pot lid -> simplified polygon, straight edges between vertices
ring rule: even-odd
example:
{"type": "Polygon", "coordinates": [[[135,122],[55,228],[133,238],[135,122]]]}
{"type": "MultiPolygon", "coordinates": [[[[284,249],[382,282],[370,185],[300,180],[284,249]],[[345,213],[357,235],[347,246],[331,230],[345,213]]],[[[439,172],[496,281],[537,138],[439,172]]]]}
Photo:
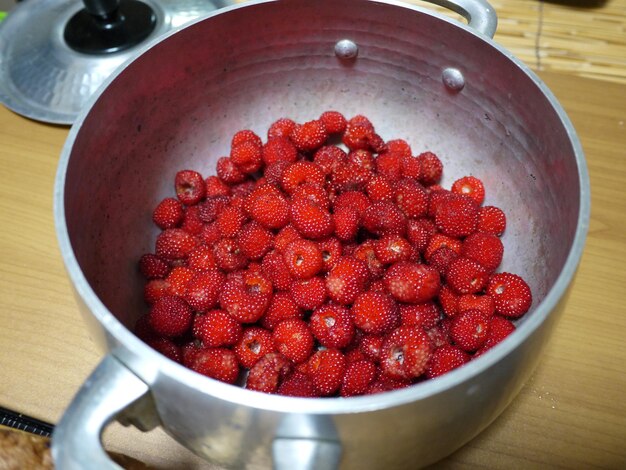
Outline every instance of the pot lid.
{"type": "Polygon", "coordinates": [[[13,111],[31,119],[57,124],[72,124],[86,101],[116,68],[137,53],[145,42],[199,17],[232,3],[224,0],[83,0],[25,0],[14,8],[0,23],[0,102],[13,111]]]}

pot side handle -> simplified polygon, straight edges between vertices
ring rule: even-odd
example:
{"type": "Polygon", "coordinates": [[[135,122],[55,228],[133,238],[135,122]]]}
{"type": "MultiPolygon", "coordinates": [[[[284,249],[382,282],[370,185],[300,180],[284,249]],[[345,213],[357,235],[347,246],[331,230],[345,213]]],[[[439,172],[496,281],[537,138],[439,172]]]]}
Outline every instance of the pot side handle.
{"type": "Polygon", "coordinates": [[[467,20],[469,27],[493,39],[497,28],[497,16],[494,8],[485,0],[424,0],[430,3],[435,4],[456,12],[467,20]]]}
{"type": "Polygon", "coordinates": [[[56,470],[75,470],[89,468],[96,468],[100,470],[123,470],[108,455],[102,446],[101,437],[104,428],[123,411],[148,394],[149,387],[117,359],[111,355],[107,355],[100,363],[85,382],[77,393],[52,434],[52,454],[56,470]]]}

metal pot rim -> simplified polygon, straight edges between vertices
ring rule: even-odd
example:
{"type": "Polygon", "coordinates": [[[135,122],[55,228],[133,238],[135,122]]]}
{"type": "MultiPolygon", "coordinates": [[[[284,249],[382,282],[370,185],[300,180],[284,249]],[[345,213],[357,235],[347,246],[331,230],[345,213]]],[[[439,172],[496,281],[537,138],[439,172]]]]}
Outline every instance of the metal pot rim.
{"type": "MultiPolygon", "coordinates": [[[[583,150],[572,123],[554,95],[537,75],[508,51],[489,38],[458,22],[420,7],[401,3],[394,0],[376,0],[377,2],[412,10],[435,17],[482,39],[487,47],[494,48],[510,60],[531,79],[544,95],[558,115],[572,145],[578,169],[580,190],[578,224],[571,248],[566,261],[556,281],[543,300],[511,336],[477,359],[438,378],[426,381],[407,388],[374,395],[345,398],[297,398],[265,394],[226,384],[199,374],[166,358],[144,343],[122,324],[104,305],[93,291],[80,268],[71,246],[67,229],[63,202],[66,172],[73,145],[90,110],[111,82],[122,73],[133,59],[120,66],[103,84],[81,112],[71,129],[62,151],[55,180],[54,201],[55,227],[64,264],[78,294],[104,329],[124,347],[124,353],[135,359],[147,361],[154,367],[154,377],[141,377],[149,383],[151,379],[163,374],[199,391],[228,402],[261,409],[282,412],[306,411],[311,414],[334,414],[363,412],[389,408],[424,399],[447,390],[464,385],[468,387],[467,393],[472,393],[471,387],[472,379],[510,354],[532,334],[548,317],[566,291],[572,280],[582,256],[590,219],[590,189],[589,178],[583,150]]],[[[154,46],[184,28],[234,10],[272,2],[277,0],[257,0],[241,4],[230,6],[190,23],[148,43],[135,57],[139,57],[154,46]]]]}

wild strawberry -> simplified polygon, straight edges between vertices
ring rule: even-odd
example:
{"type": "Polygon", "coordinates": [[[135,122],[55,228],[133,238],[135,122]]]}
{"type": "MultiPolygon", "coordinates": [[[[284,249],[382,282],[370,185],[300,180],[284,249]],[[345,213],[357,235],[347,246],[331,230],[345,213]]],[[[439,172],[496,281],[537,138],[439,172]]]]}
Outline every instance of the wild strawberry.
{"type": "Polygon", "coordinates": [[[386,142],[386,151],[398,153],[402,158],[407,158],[412,156],[412,150],[409,143],[403,139],[394,139],[386,142]]]}
{"type": "Polygon", "coordinates": [[[269,126],[267,134],[268,140],[277,137],[288,137],[297,124],[294,121],[288,118],[280,118],[269,126]]]}
{"type": "Polygon", "coordinates": [[[322,269],[323,263],[322,254],[317,244],[312,241],[304,239],[300,239],[292,242],[286,246],[283,252],[283,256],[287,267],[293,277],[297,279],[307,279],[313,277],[322,269]]]}
{"type": "Polygon", "coordinates": [[[455,344],[465,351],[472,352],[480,348],[485,342],[488,336],[490,317],[478,310],[467,310],[458,314],[452,321],[450,331],[450,335],[455,344]]]}
{"type": "Polygon", "coordinates": [[[198,215],[201,221],[205,223],[210,223],[216,220],[218,215],[228,206],[230,202],[230,198],[227,196],[216,196],[208,198],[194,207],[198,207],[198,215]]]}
{"type": "Polygon", "coordinates": [[[415,219],[426,215],[428,210],[429,196],[425,189],[417,181],[406,178],[397,182],[395,186],[394,202],[401,211],[409,218],[415,219]]]}
{"type": "Polygon", "coordinates": [[[380,153],[376,159],[376,172],[386,178],[390,181],[395,182],[399,180],[402,176],[403,164],[404,157],[399,152],[387,151],[385,153],[380,153]]]}
{"type": "Polygon", "coordinates": [[[320,344],[328,348],[335,348],[339,349],[344,348],[350,344],[354,336],[354,325],[352,321],[350,311],[346,308],[338,305],[328,304],[315,309],[309,320],[309,324],[314,337],[318,340],[320,344]]]}
{"type": "Polygon", "coordinates": [[[336,111],[325,111],[320,115],[319,120],[323,123],[324,127],[329,134],[339,134],[344,132],[347,125],[347,121],[345,117],[340,113],[336,111]]]}
{"type": "Polygon", "coordinates": [[[437,232],[436,226],[433,221],[427,218],[420,218],[418,219],[410,219],[407,223],[407,227],[406,238],[412,243],[419,253],[424,253],[431,239],[437,232]]]}
{"type": "Polygon", "coordinates": [[[323,396],[333,395],[341,386],[346,367],[346,363],[344,355],[336,349],[324,349],[314,353],[307,362],[308,372],[317,391],[323,396]]]}
{"type": "Polygon", "coordinates": [[[461,195],[455,195],[455,197],[451,197],[447,199],[439,206],[435,215],[435,223],[438,229],[444,234],[456,238],[465,237],[476,231],[478,223],[478,214],[479,206],[474,200],[467,196],[461,195]]]}
{"type": "Polygon", "coordinates": [[[386,335],[365,334],[361,338],[359,342],[358,348],[364,355],[367,359],[371,361],[376,363],[380,362],[382,348],[386,335]]]}
{"type": "Polygon", "coordinates": [[[231,186],[235,184],[240,183],[246,180],[246,174],[241,171],[235,164],[230,157],[222,157],[217,160],[216,166],[216,172],[218,177],[226,184],[231,186]]]}
{"type": "Polygon", "coordinates": [[[326,145],[319,148],[315,153],[313,157],[313,163],[317,165],[320,170],[326,175],[332,175],[339,167],[344,165],[347,161],[347,154],[340,148],[334,145],[326,145]]]}
{"type": "Polygon", "coordinates": [[[444,345],[433,352],[431,359],[425,372],[427,378],[431,379],[442,375],[467,363],[470,359],[470,355],[462,349],[456,346],[450,345],[444,345]]]}
{"type": "Polygon", "coordinates": [[[481,180],[473,176],[465,176],[455,181],[451,187],[451,191],[458,194],[463,194],[468,196],[475,200],[480,206],[483,202],[485,197],[485,189],[481,180]]]}
{"type": "Polygon", "coordinates": [[[205,312],[213,307],[217,304],[222,287],[225,281],[224,275],[216,269],[197,273],[187,282],[183,295],[184,300],[197,312],[205,312]]]}
{"type": "Polygon", "coordinates": [[[333,218],[328,210],[318,206],[311,201],[299,199],[292,202],[291,209],[291,225],[304,237],[312,239],[319,239],[327,237],[333,234],[335,229],[333,218]]]}
{"type": "Polygon", "coordinates": [[[440,311],[434,301],[429,301],[418,304],[405,304],[400,306],[400,322],[402,326],[422,327],[427,330],[434,327],[439,323],[440,317],[440,311]]]}
{"type": "Polygon", "coordinates": [[[340,257],[342,256],[343,246],[340,240],[334,237],[329,237],[318,242],[318,247],[322,255],[322,272],[328,272],[333,268],[340,257]]]}
{"type": "Polygon", "coordinates": [[[272,339],[277,350],[286,357],[296,363],[300,363],[306,361],[312,354],[314,343],[314,338],[306,322],[300,319],[295,318],[284,320],[276,325],[272,333],[272,339]]]}
{"type": "Polygon", "coordinates": [[[430,339],[422,328],[414,327],[400,327],[391,332],[384,342],[381,352],[381,360],[380,364],[383,371],[388,377],[403,379],[410,379],[418,377],[424,373],[426,369],[432,353],[432,347],[430,339]]]}
{"type": "Polygon", "coordinates": [[[328,138],[328,133],[325,128],[323,122],[319,120],[311,120],[300,125],[296,125],[289,136],[289,137],[299,151],[304,152],[311,152],[321,147],[325,143],[328,138]]]}
{"type": "Polygon", "coordinates": [[[272,286],[270,281],[259,272],[244,271],[239,275],[228,277],[221,292],[219,301],[222,309],[226,310],[232,317],[242,323],[253,323],[260,319],[265,312],[271,299],[272,293],[272,286]]]}
{"type": "Polygon", "coordinates": [[[458,301],[459,295],[454,292],[448,285],[444,284],[440,290],[437,297],[444,313],[448,317],[452,318],[458,314],[458,301]]]}
{"type": "Polygon", "coordinates": [[[147,343],[148,345],[166,357],[178,363],[182,363],[182,355],[180,347],[170,339],[161,337],[156,337],[148,340],[147,343]]]}
{"type": "Polygon", "coordinates": [[[384,235],[379,239],[373,242],[375,256],[382,264],[387,265],[395,263],[399,261],[408,260],[412,255],[413,248],[409,242],[404,238],[398,235],[384,235]]]}
{"type": "Polygon", "coordinates": [[[157,206],[153,212],[152,217],[153,222],[161,229],[176,228],[182,223],[184,216],[184,211],[182,203],[178,200],[173,198],[164,198],[157,206]]]}
{"type": "Polygon", "coordinates": [[[452,319],[447,317],[442,319],[438,325],[432,328],[425,330],[431,341],[433,348],[436,349],[451,344],[451,340],[449,336],[449,331],[452,319]]]}
{"type": "Polygon", "coordinates": [[[217,221],[218,226],[223,237],[230,238],[237,236],[243,225],[248,218],[242,209],[233,205],[231,205],[224,208],[218,216],[217,221]]]}
{"type": "Polygon", "coordinates": [[[303,200],[326,210],[330,210],[330,200],[327,191],[321,186],[308,183],[305,183],[298,186],[292,194],[292,202],[303,200]]]}
{"type": "Polygon", "coordinates": [[[169,263],[162,258],[152,253],[148,253],[143,255],[142,255],[139,261],[139,270],[146,279],[162,279],[166,277],[171,269],[169,263]]]}
{"type": "Polygon", "coordinates": [[[419,182],[422,178],[422,167],[421,163],[419,159],[415,157],[410,156],[403,159],[403,164],[402,175],[407,178],[410,178],[419,182]]]}
{"type": "Polygon", "coordinates": [[[296,304],[289,293],[283,292],[275,292],[271,300],[267,310],[260,321],[261,325],[269,330],[273,330],[277,324],[283,320],[294,318],[301,319],[304,314],[303,310],[296,304]]]}
{"type": "Polygon", "coordinates": [[[345,397],[361,395],[365,394],[369,387],[376,378],[376,366],[373,362],[366,360],[360,360],[348,364],[343,378],[340,390],[340,396],[345,397]]]}
{"type": "Polygon", "coordinates": [[[450,199],[454,199],[457,195],[443,188],[434,190],[434,186],[430,186],[432,187],[427,188],[429,197],[428,209],[427,214],[433,220],[440,206],[450,199]]]}
{"type": "Polygon", "coordinates": [[[359,191],[346,191],[337,197],[333,204],[333,209],[335,213],[347,207],[351,208],[357,212],[359,216],[363,216],[366,210],[370,207],[371,203],[370,199],[363,193],[359,191]]]}
{"type": "Polygon", "coordinates": [[[149,324],[154,331],[161,336],[170,338],[180,336],[187,332],[191,326],[193,317],[193,312],[187,303],[179,297],[171,296],[163,296],[155,302],[149,312],[149,324]]]}
{"type": "Polygon", "coordinates": [[[292,366],[289,360],[281,354],[277,352],[271,352],[262,357],[250,370],[246,384],[247,389],[268,393],[276,393],[283,380],[288,377],[292,370],[292,366]]]}
{"type": "Polygon", "coordinates": [[[145,342],[159,337],[150,325],[149,314],[142,314],[135,323],[133,331],[138,338],[145,342]]]}
{"type": "Polygon", "coordinates": [[[205,183],[203,177],[198,172],[190,170],[181,170],[175,176],[175,190],[178,198],[184,205],[194,205],[201,201],[205,197],[206,191],[205,183]]]}
{"type": "Polygon", "coordinates": [[[233,136],[231,140],[231,148],[239,145],[245,142],[249,142],[253,144],[259,148],[262,144],[261,138],[253,131],[249,129],[244,129],[236,132],[233,136]]]}
{"type": "Polygon", "coordinates": [[[286,161],[278,161],[265,167],[264,172],[264,176],[266,183],[280,187],[282,183],[282,179],[284,171],[292,164],[286,161]]]}
{"type": "Polygon", "coordinates": [[[196,238],[185,231],[177,228],[163,230],[157,237],[155,247],[155,252],[157,256],[169,261],[178,260],[186,258],[191,251],[196,248],[198,241],[196,238]]]}
{"type": "Polygon", "coordinates": [[[205,178],[206,197],[209,198],[219,197],[226,196],[230,196],[231,192],[230,187],[226,184],[217,176],[212,175],[205,178]]]}
{"type": "Polygon", "coordinates": [[[243,268],[247,265],[247,260],[245,256],[242,252],[237,241],[231,238],[222,238],[215,243],[213,250],[218,267],[227,272],[235,271],[243,268]]]}
{"type": "Polygon", "coordinates": [[[164,279],[152,279],[147,282],[144,287],[144,294],[143,294],[145,302],[149,305],[153,305],[157,300],[164,296],[169,295],[170,289],[170,285],[168,281],[164,279]]]}
{"type": "Polygon", "coordinates": [[[167,277],[166,280],[168,284],[168,289],[167,291],[168,295],[183,297],[189,283],[195,274],[194,271],[185,266],[175,266],[170,272],[167,277]]]}
{"type": "Polygon", "coordinates": [[[224,348],[210,348],[204,349],[197,352],[191,365],[191,369],[201,374],[214,379],[231,384],[235,383],[239,375],[239,367],[235,355],[231,350],[224,348]]]}
{"type": "Polygon", "coordinates": [[[239,340],[234,345],[233,350],[241,366],[248,369],[252,368],[258,361],[266,355],[276,350],[272,339],[271,332],[261,327],[253,326],[244,328],[239,340]]]}
{"type": "Polygon", "coordinates": [[[445,247],[451,250],[460,255],[462,248],[462,242],[458,239],[447,236],[440,233],[436,233],[432,235],[424,253],[424,257],[428,263],[429,262],[433,254],[441,248],[445,247]]]}
{"type": "Polygon", "coordinates": [[[420,303],[428,301],[437,295],[441,286],[439,273],[434,269],[428,265],[415,263],[407,261],[401,261],[391,266],[388,270],[384,277],[385,286],[392,296],[399,301],[407,303],[420,303]]]}
{"type": "Polygon", "coordinates": [[[190,252],[187,258],[187,267],[197,272],[203,272],[212,270],[217,268],[217,262],[211,247],[204,245],[200,245],[190,252]]]}
{"type": "Polygon", "coordinates": [[[464,257],[458,257],[450,263],[446,275],[446,280],[449,286],[458,294],[474,294],[483,290],[486,286],[489,279],[489,274],[486,269],[476,262],[464,257]]]}
{"type": "Polygon", "coordinates": [[[514,324],[509,320],[496,314],[490,319],[488,336],[482,347],[475,352],[474,358],[490,349],[494,346],[502,341],[516,329],[514,324]]]}
{"type": "Polygon", "coordinates": [[[324,174],[318,166],[312,162],[302,160],[304,161],[298,161],[286,167],[283,173],[281,184],[283,190],[289,195],[293,194],[299,185],[307,183],[320,186],[323,186],[325,182],[325,178],[324,174]]]}
{"type": "Polygon", "coordinates": [[[360,191],[364,190],[370,179],[374,176],[374,172],[352,161],[348,161],[348,162],[337,167],[330,178],[330,186],[335,192],[360,191]]]}
{"type": "Polygon", "coordinates": [[[291,163],[297,161],[298,153],[296,148],[293,144],[287,137],[275,137],[268,140],[266,144],[262,148],[262,159],[265,165],[270,165],[279,161],[283,161],[291,163]]]}
{"type": "Polygon", "coordinates": [[[199,215],[201,209],[197,206],[192,206],[186,207],[183,220],[179,228],[185,231],[192,235],[200,235],[203,229],[204,224],[199,215]]]}
{"type": "Polygon", "coordinates": [[[296,371],[287,376],[279,386],[276,393],[279,395],[311,398],[320,396],[316,390],[311,379],[306,374],[296,371]]]}
{"type": "Polygon", "coordinates": [[[351,310],[352,318],[355,325],[366,333],[381,335],[389,331],[399,324],[400,318],[397,303],[389,295],[368,291],[360,294],[353,303],[351,310]]]}
{"type": "Polygon", "coordinates": [[[262,270],[265,275],[271,282],[274,288],[278,291],[287,291],[292,286],[293,279],[282,254],[275,249],[264,256],[261,266],[262,266],[262,270]]]}
{"type": "Polygon", "coordinates": [[[357,211],[350,207],[341,207],[343,208],[336,209],[332,216],[335,229],[335,234],[337,238],[345,242],[351,241],[356,239],[359,229],[360,217],[357,211]]]}
{"type": "Polygon", "coordinates": [[[369,278],[369,271],[366,264],[362,261],[350,256],[343,256],[337,262],[334,268],[328,274],[326,278],[326,286],[329,297],[334,301],[340,304],[345,305],[352,304],[360,293],[364,292],[369,278]]]}
{"type": "Polygon", "coordinates": [[[374,239],[368,239],[356,247],[352,256],[357,259],[361,260],[365,262],[370,273],[370,277],[373,279],[379,279],[385,272],[385,267],[381,261],[377,258],[375,246],[378,241],[374,239]]]}
{"type": "Polygon", "coordinates": [[[348,154],[348,162],[353,164],[370,172],[374,171],[376,166],[374,157],[372,153],[368,150],[362,149],[351,151],[348,154]]]}
{"type": "Polygon", "coordinates": [[[438,156],[431,152],[427,151],[420,154],[417,158],[419,160],[421,167],[421,171],[420,182],[425,185],[428,186],[439,183],[441,179],[443,170],[443,165],[438,156]]]}
{"type": "Polygon", "coordinates": [[[298,306],[306,310],[312,310],[319,307],[327,301],[327,294],[325,280],[321,277],[313,277],[308,279],[295,280],[292,284],[290,289],[291,297],[298,306]]]}
{"type": "Polygon", "coordinates": [[[193,333],[195,337],[201,341],[204,347],[211,347],[230,346],[235,344],[242,338],[242,328],[240,323],[239,323],[223,310],[212,310],[204,314],[196,316],[193,323],[193,333]]]}
{"type": "Polygon", "coordinates": [[[245,256],[250,260],[259,260],[272,248],[274,236],[271,232],[255,221],[252,221],[243,226],[237,238],[238,244],[244,256],[245,256]]]}
{"type": "Polygon", "coordinates": [[[496,313],[509,318],[517,318],[523,315],[529,310],[532,303],[532,294],[530,288],[523,278],[515,274],[505,272],[493,274],[489,279],[487,286],[486,292],[494,298],[496,313]]]}
{"type": "Polygon", "coordinates": [[[380,175],[375,175],[370,178],[365,187],[367,195],[372,202],[385,201],[392,201],[394,194],[394,190],[390,181],[387,177],[380,175]]]}
{"type": "Polygon", "coordinates": [[[473,294],[465,294],[459,296],[457,300],[457,306],[458,312],[463,312],[467,310],[478,310],[490,317],[494,315],[495,311],[495,303],[492,297],[486,294],[479,295],[473,294]]]}
{"type": "Polygon", "coordinates": [[[504,232],[506,227],[506,216],[502,210],[494,206],[484,206],[479,209],[478,231],[481,231],[491,233],[497,236],[501,236],[504,232]]]}
{"type": "Polygon", "coordinates": [[[351,150],[364,149],[370,149],[370,144],[375,138],[375,134],[374,127],[368,118],[361,115],[357,115],[348,120],[342,139],[343,143],[351,150]]]}
{"type": "Polygon", "coordinates": [[[406,231],[407,220],[404,214],[399,210],[397,206],[390,202],[382,201],[371,204],[363,214],[362,224],[364,228],[373,234],[380,236],[384,234],[390,235],[391,234],[403,235],[406,231]]]}
{"type": "Polygon", "coordinates": [[[502,260],[504,249],[502,242],[496,235],[485,232],[476,232],[467,237],[463,242],[461,253],[462,255],[479,263],[490,272],[494,271],[500,264],[502,260]]]}

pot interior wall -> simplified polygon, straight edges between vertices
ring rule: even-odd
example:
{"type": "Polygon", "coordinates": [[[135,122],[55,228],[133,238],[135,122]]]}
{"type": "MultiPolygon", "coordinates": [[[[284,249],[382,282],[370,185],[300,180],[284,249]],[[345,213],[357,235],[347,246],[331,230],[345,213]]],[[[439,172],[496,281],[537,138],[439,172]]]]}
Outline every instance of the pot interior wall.
{"type": "Polygon", "coordinates": [[[541,90],[519,67],[487,42],[452,24],[409,8],[372,2],[320,0],[264,3],[231,10],[190,26],[151,48],[111,82],[85,118],[72,149],[65,189],[67,227],[80,266],[99,298],[128,327],[143,312],[142,281],[136,270],[140,255],[153,250],[157,230],[151,223],[151,212],[161,198],[173,195],[173,179],[177,170],[194,169],[206,176],[213,174],[216,159],[228,154],[231,135],[239,129],[251,128],[264,138],[267,127],[280,116],[302,121],[317,118],[323,110],[336,109],[349,117],[359,113],[368,116],[384,139],[404,138],[412,145],[414,155],[428,149],[438,154],[445,165],[444,186],[469,173],[483,179],[487,189],[486,203],[502,207],[508,215],[503,270],[520,273],[530,281],[537,305],[557,279],[568,254],[577,224],[580,193],[578,173],[570,140],[558,116],[541,90]],[[443,86],[440,75],[447,66],[459,68],[467,81],[462,92],[452,93],[443,86]],[[343,37],[356,41],[360,51],[357,60],[344,63],[334,56],[334,43],[343,37]]]}

